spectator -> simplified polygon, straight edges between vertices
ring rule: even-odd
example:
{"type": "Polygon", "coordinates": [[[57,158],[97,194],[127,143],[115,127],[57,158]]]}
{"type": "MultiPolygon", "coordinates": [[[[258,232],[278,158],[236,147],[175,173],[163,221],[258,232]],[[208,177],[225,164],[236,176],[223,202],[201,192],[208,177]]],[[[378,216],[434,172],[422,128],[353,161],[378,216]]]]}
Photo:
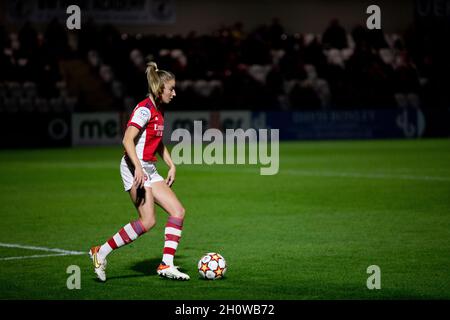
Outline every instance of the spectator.
{"type": "Polygon", "coordinates": [[[59,19],[53,18],[47,27],[45,33],[45,38],[47,42],[48,50],[53,54],[58,57],[62,57],[67,53],[68,49],[68,38],[66,28],[57,20],[59,19]]]}
{"type": "Polygon", "coordinates": [[[333,19],[330,24],[325,31],[322,38],[322,43],[325,48],[333,48],[340,49],[347,48],[347,35],[345,30],[339,23],[338,19],[333,19]]]}

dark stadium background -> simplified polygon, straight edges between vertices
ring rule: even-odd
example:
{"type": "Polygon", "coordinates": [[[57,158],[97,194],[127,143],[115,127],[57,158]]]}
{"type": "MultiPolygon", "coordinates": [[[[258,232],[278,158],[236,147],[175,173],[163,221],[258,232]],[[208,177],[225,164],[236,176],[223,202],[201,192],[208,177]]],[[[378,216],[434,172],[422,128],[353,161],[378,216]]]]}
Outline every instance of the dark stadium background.
{"type": "Polygon", "coordinates": [[[172,71],[177,76],[176,99],[166,110],[165,137],[167,143],[174,128],[192,129],[194,120],[202,120],[205,128],[280,128],[280,175],[262,177],[254,166],[178,166],[176,189],[191,216],[180,249],[180,261],[192,275],[202,251],[218,250],[230,263],[229,278],[213,285],[194,280],[188,285],[158,281],[152,271],[159,258],[162,222],[156,232],[111,258],[111,279],[107,291],[94,281],[93,274],[83,276],[83,290],[67,291],[65,267],[72,264],[80,265],[85,273],[92,271],[87,257],[74,256],[6,261],[10,257],[36,253],[1,247],[0,299],[392,299],[449,299],[448,248],[449,207],[450,65],[450,1],[403,0],[395,1],[262,0],[236,1],[179,0],[103,1],[0,1],[0,215],[2,223],[0,242],[87,251],[95,241],[102,241],[129,218],[135,215],[123,192],[118,174],[122,136],[130,111],[146,96],[145,62],[156,61],[160,69],[172,71]],[[370,291],[366,287],[366,267],[379,261],[383,274],[383,290],[370,291]],[[81,8],[81,30],[68,30],[66,7],[75,4],[81,8]],[[381,30],[368,30],[366,7],[374,4],[381,8],[381,30]],[[301,271],[290,274],[277,271],[296,266],[301,271]]]}
{"type": "MultiPolygon", "coordinates": [[[[149,59],[159,62],[160,68],[173,71],[177,77],[177,98],[169,110],[184,111],[201,110],[211,122],[219,116],[215,112],[241,110],[250,111],[241,120],[251,126],[261,111],[277,113],[266,117],[265,127],[285,126],[281,133],[283,139],[388,138],[448,136],[449,81],[448,42],[444,40],[448,30],[448,3],[440,1],[377,1],[381,9],[381,30],[368,30],[366,26],[368,1],[236,1],[93,1],[70,2],[81,6],[81,29],[69,31],[66,27],[68,1],[1,1],[0,55],[0,107],[3,134],[12,130],[19,120],[34,132],[25,139],[1,139],[1,147],[68,146],[76,142],[79,121],[70,121],[73,115],[79,113],[112,112],[126,114],[146,95],[145,64],[149,59]],[[291,112],[306,112],[311,120],[299,124],[292,120],[291,112]],[[148,9],[143,17],[134,17],[141,5],[148,9]]],[[[106,120],[100,116],[99,124],[89,132],[99,135],[106,120]]],[[[114,138],[120,137],[121,130],[112,131],[114,138]]],[[[235,116],[230,126],[240,124],[235,116]]],[[[209,124],[222,128],[223,122],[209,124]]],[[[118,130],[123,126],[116,122],[118,130]]]]}

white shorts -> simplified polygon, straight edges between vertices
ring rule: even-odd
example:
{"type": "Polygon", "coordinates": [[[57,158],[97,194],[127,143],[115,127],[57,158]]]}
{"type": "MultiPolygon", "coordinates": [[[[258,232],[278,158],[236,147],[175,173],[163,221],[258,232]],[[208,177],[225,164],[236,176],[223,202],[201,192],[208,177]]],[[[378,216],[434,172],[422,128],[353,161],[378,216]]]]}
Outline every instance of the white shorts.
{"type": "MultiPolygon", "coordinates": [[[[134,167],[131,161],[125,159],[123,156],[120,165],[120,171],[125,191],[129,191],[132,187],[134,180],[134,167]]],[[[141,162],[142,166],[144,170],[145,178],[144,187],[151,187],[151,184],[157,182],[165,180],[159,175],[153,162],[141,162]]]]}

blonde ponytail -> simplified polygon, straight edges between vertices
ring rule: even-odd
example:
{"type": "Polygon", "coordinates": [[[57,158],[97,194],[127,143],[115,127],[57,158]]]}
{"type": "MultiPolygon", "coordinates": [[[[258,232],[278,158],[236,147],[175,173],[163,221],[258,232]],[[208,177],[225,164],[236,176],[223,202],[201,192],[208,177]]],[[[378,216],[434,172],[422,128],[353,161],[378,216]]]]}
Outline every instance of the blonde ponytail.
{"type": "Polygon", "coordinates": [[[175,79],[175,75],[170,72],[158,69],[156,62],[148,62],[147,64],[146,73],[147,77],[149,94],[152,95],[155,100],[159,102],[161,96],[163,92],[165,83],[170,80],[175,79]]]}

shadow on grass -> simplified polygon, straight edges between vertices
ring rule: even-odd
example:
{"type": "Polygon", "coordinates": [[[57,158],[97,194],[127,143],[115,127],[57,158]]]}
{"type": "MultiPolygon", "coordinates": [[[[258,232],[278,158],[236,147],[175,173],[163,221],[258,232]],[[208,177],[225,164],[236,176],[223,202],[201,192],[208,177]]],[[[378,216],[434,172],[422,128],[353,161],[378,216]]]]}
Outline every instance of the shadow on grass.
{"type": "MultiPolygon", "coordinates": [[[[158,277],[156,270],[161,262],[161,257],[157,257],[153,258],[147,259],[134,263],[130,268],[131,270],[139,274],[132,274],[107,277],[107,280],[122,279],[131,278],[135,278],[151,276],[158,277]]],[[[179,267],[180,272],[185,272],[183,268],[179,267]]],[[[182,259],[182,254],[176,257],[182,259]]],[[[101,281],[97,279],[98,282],[102,282],[101,281]]]]}
{"type": "Polygon", "coordinates": [[[154,257],[156,258],[147,259],[137,262],[133,265],[131,266],[131,270],[141,273],[143,275],[149,276],[156,275],[156,270],[158,266],[161,262],[161,258],[159,257],[154,257]]]}
{"type": "MultiPolygon", "coordinates": [[[[137,278],[151,276],[157,276],[156,271],[157,266],[158,266],[161,261],[161,258],[157,257],[159,258],[155,258],[147,259],[137,262],[130,267],[131,270],[138,273],[122,275],[107,277],[107,281],[110,280],[118,279],[137,278]]],[[[99,281],[98,278],[97,281],[99,281]]]]}

